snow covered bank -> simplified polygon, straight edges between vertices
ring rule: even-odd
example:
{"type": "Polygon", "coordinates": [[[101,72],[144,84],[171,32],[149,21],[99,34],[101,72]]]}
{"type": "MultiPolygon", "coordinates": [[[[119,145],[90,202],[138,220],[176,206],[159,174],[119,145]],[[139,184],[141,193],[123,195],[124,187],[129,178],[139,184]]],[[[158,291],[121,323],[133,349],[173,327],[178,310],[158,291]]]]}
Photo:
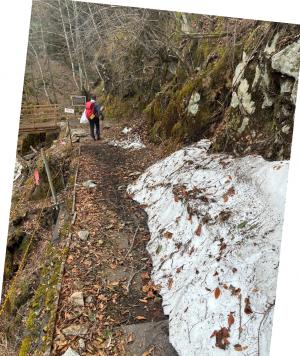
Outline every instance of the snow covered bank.
{"type": "Polygon", "coordinates": [[[153,260],[153,281],[161,286],[164,312],[170,316],[170,340],[180,355],[257,355],[264,356],[269,354],[272,320],[276,288],[276,283],[288,168],[288,162],[268,162],[258,156],[252,156],[236,159],[224,154],[208,154],[209,141],[203,140],[196,144],[178,151],[149,168],[128,190],[134,199],[144,205],[149,217],[148,221],[151,237],[148,248],[153,260]]]}

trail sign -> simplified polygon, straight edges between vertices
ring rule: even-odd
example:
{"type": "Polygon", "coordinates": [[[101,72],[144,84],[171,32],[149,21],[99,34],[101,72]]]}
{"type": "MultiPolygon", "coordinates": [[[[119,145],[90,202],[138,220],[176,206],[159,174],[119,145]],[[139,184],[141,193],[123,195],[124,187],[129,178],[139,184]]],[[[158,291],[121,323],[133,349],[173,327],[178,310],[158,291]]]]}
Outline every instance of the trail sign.
{"type": "Polygon", "coordinates": [[[65,107],[64,112],[70,114],[74,114],[75,112],[76,111],[72,108],[66,108],[65,107]]]}
{"type": "Polygon", "coordinates": [[[85,106],[86,101],[86,97],[84,96],[71,96],[72,104],[72,106],[85,106]]]}

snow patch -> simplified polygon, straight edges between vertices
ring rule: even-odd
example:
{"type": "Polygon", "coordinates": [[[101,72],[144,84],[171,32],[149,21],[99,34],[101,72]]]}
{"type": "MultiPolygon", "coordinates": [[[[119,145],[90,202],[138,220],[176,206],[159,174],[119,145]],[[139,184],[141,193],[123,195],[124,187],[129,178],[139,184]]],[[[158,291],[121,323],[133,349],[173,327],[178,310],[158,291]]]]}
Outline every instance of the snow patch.
{"type": "Polygon", "coordinates": [[[129,128],[125,127],[122,131],[123,134],[127,134],[131,132],[132,130],[132,128],[129,128]]]}
{"type": "Polygon", "coordinates": [[[23,168],[22,164],[20,163],[18,159],[16,159],[14,171],[14,178],[13,180],[14,182],[21,176],[23,168]]]}
{"type": "Polygon", "coordinates": [[[142,149],[146,147],[143,143],[140,137],[136,134],[130,134],[133,128],[129,128],[125,127],[122,131],[123,134],[127,135],[127,139],[118,140],[116,139],[109,141],[108,144],[112,146],[119,147],[126,149],[132,149],[137,150],[142,149]]]}
{"type": "Polygon", "coordinates": [[[237,355],[251,355],[258,354],[265,356],[269,354],[273,309],[275,299],[277,272],[289,161],[269,162],[258,156],[235,158],[225,154],[211,154],[207,153],[210,143],[207,139],[198,143],[178,151],[147,169],[134,184],[128,187],[128,191],[136,201],[144,205],[149,218],[148,222],[151,238],[147,248],[152,257],[153,267],[152,277],[155,283],[161,286],[164,313],[169,315],[170,341],[180,355],[237,355]]]}

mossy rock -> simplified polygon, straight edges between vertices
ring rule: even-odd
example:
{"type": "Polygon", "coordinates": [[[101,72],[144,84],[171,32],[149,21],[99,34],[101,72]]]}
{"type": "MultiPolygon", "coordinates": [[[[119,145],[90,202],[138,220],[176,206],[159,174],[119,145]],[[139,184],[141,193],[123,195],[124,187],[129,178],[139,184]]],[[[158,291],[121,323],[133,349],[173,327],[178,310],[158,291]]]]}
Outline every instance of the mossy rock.
{"type": "MultiPolygon", "coordinates": [[[[176,91],[170,99],[166,107],[162,107],[162,98],[157,98],[152,107],[157,109],[157,104],[159,107],[159,111],[163,113],[161,126],[167,137],[173,136],[182,139],[186,136],[193,141],[201,138],[201,134],[210,124],[216,113],[220,108],[219,102],[224,103],[227,98],[227,94],[231,86],[231,80],[232,73],[228,65],[229,52],[226,52],[217,60],[209,65],[204,71],[188,79],[181,88],[176,91]],[[200,93],[199,110],[194,116],[187,112],[187,107],[191,97],[196,92],[200,93]],[[179,121],[181,124],[176,125],[179,121]],[[184,126],[184,133],[182,130],[184,126]]],[[[155,112],[153,109],[152,114],[155,118],[155,112]]]]}

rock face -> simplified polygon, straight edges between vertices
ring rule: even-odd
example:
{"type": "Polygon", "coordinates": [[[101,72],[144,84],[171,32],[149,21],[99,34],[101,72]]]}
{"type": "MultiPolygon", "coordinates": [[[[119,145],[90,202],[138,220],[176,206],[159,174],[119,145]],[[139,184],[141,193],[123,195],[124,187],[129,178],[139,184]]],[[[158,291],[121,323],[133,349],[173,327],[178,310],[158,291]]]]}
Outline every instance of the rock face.
{"type": "MultiPolygon", "coordinates": [[[[186,61],[193,56],[194,72],[182,67],[182,63],[178,62],[177,69],[171,80],[164,84],[146,110],[151,128],[152,141],[158,142],[171,137],[177,141],[190,142],[197,141],[202,138],[213,138],[213,152],[228,152],[240,155],[253,152],[260,154],[266,159],[280,160],[289,158],[293,129],[293,124],[300,63],[300,44],[298,27],[289,28],[285,25],[279,25],[263,23],[257,26],[249,26],[248,31],[237,35],[237,44],[232,48],[228,42],[214,41],[213,36],[208,40],[195,41],[193,32],[187,35],[186,46],[186,61]],[[184,74],[189,71],[189,75],[184,74]]],[[[222,21],[219,22],[216,32],[222,28],[222,21]]]]}
{"type": "Polygon", "coordinates": [[[300,64],[300,40],[291,44],[272,56],[272,68],[277,71],[281,73],[294,78],[294,79],[298,79],[299,70],[300,64]]]}
{"type": "Polygon", "coordinates": [[[222,148],[226,139],[226,149],[237,154],[242,154],[251,152],[260,153],[269,159],[280,159],[288,158],[290,154],[290,144],[292,137],[293,119],[295,108],[298,79],[298,73],[300,65],[300,41],[294,42],[282,48],[277,47],[282,34],[278,31],[269,41],[264,48],[251,55],[244,52],[241,61],[236,67],[233,79],[233,92],[230,107],[227,111],[228,120],[227,129],[227,137],[224,136],[224,125],[221,124],[215,136],[215,152],[222,148]]]}
{"type": "Polygon", "coordinates": [[[293,85],[292,81],[288,79],[282,82],[281,87],[281,93],[291,93],[291,98],[294,105],[296,104],[296,98],[298,82],[299,71],[300,65],[300,40],[293,43],[274,55],[272,58],[272,68],[277,71],[283,74],[294,78],[295,80],[293,85]]]}
{"type": "Polygon", "coordinates": [[[199,105],[198,103],[200,100],[200,94],[196,92],[192,95],[190,100],[189,103],[188,108],[188,112],[194,116],[196,115],[199,109],[199,105]]]}

